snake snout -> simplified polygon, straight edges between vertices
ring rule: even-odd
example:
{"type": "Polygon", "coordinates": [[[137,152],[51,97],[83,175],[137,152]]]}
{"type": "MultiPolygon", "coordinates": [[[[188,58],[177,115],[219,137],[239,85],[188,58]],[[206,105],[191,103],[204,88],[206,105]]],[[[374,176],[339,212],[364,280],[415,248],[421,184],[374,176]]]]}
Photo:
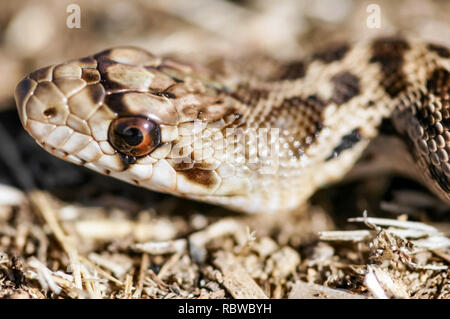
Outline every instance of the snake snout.
{"type": "Polygon", "coordinates": [[[49,66],[38,70],[31,73],[18,84],[15,91],[15,97],[20,119],[25,129],[41,144],[45,144],[57,149],[65,143],[65,139],[75,133],[101,141],[107,139],[107,129],[114,115],[101,108],[105,97],[105,90],[100,81],[100,73],[96,68],[97,62],[89,57],[75,61],[49,66]]]}
{"type": "Polygon", "coordinates": [[[32,94],[35,87],[33,81],[27,78],[26,78],[21,81],[20,81],[16,87],[15,92],[15,99],[18,112],[21,122],[24,127],[26,126],[27,117],[26,112],[26,104],[27,100],[31,94],[32,94]]]}

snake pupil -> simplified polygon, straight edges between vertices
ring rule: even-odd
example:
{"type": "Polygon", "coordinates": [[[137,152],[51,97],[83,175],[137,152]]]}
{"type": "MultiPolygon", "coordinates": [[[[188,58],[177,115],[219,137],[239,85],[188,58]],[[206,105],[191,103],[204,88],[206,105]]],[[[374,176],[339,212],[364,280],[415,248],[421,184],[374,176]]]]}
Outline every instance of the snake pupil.
{"type": "Polygon", "coordinates": [[[160,145],[161,134],[159,125],[148,119],[141,117],[124,117],[115,120],[111,123],[108,135],[110,144],[122,155],[131,159],[133,158],[147,155],[160,145]]]}
{"type": "Polygon", "coordinates": [[[142,131],[137,128],[133,127],[125,129],[123,132],[118,132],[119,135],[121,135],[125,142],[131,146],[136,146],[143,142],[143,136],[142,131]]]}

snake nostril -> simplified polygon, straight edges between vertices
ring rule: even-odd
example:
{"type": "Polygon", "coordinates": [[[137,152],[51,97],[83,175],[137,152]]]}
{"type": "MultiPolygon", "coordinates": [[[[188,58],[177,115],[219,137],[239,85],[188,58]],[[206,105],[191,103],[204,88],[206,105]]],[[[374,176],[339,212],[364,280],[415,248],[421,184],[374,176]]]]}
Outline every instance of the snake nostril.
{"type": "Polygon", "coordinates": [[[55,116],[56,116],[57,112],[56,108],[54,107],[50,107],[43,111],[43,113],[46,117],[51,118],[55,116]]]}

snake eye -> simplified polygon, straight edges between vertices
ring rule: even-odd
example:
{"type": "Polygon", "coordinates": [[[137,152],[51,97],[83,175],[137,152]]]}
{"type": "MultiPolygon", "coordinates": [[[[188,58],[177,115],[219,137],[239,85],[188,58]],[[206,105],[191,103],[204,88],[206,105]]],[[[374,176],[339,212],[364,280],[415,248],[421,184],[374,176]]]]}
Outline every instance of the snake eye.
{"type": "Polygon", "coordinates": [[[141,117],[127,117],[123,118],[117,119],[111,123],[109,130],[109,141],[116,150],[125,155],[137,157],[147,155],[160,144],[160,129],[158,125],[152,121],[141,117]]]}

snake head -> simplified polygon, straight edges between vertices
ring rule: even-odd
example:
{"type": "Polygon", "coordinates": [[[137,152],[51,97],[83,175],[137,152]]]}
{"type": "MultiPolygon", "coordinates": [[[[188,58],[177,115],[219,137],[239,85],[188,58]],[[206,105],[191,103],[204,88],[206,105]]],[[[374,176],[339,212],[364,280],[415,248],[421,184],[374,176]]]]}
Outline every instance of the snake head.
{"type": "Polygon", "coordinates": [[[242,126],[242,118],[236,102],[227,92],[226,88],[213,79],[206,70],[166,58],[161,58],[140,49],[129,47],[119,47],[77,60],[44,68],[31,73],[17,85],[15,96],[20,118],[24,127],[35,140],[48,151],[61,158],[128,182],[155,190],[205,200],[212,198],[214,202],[219,197],[245,196],[251,187],[245,167],[229,165],[224,159],[224,141],[225,129],[242,126]]]}

